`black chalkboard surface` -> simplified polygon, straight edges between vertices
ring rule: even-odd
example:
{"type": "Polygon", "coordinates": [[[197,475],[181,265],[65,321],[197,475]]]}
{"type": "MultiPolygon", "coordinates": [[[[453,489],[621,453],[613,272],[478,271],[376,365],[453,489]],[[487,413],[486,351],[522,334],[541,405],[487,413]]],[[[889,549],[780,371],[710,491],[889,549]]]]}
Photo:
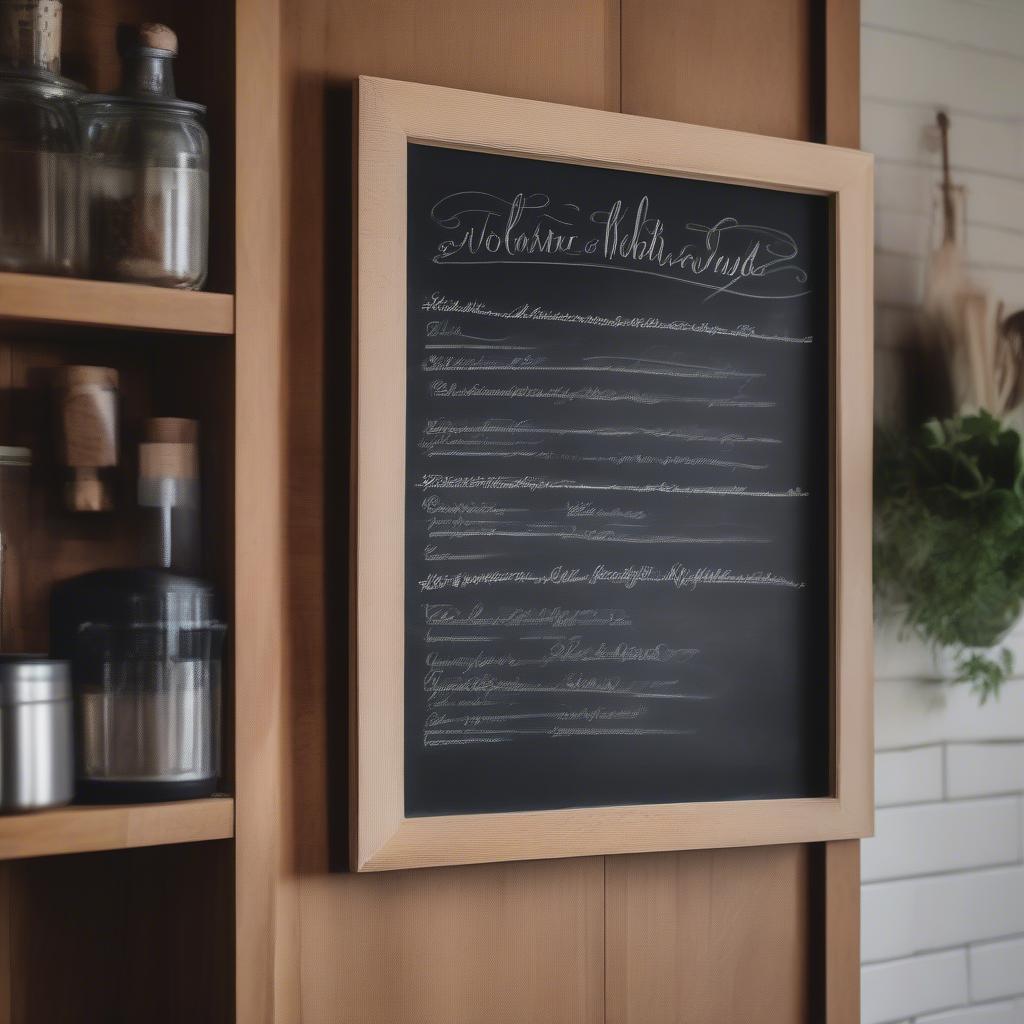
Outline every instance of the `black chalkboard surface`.
{"type": "Polygon", "coordinates": [[[829,460],[830,214],[828,197],[409,143],[408,150],[405,663],[405,809],[407,817],[594,806],[827,795],[829,782],[829,460]]]}

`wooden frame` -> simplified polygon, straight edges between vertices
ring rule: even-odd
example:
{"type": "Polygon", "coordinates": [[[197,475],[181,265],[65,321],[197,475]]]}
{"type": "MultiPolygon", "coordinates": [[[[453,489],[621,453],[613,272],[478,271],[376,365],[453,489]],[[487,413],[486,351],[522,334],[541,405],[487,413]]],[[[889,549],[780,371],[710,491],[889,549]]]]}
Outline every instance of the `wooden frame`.
{"type": "Polygon", "coordinates": [[[545,103],[362,77],[357,89],[356,201],[353,397],[354,555],[350,745],[351,866],[366,871],[510,860],[835,840],[869,835],[873,824],[871,549],[872,157],[856,151],[545,103]],[[830,195],[834,197],[832,526],[833,596],[832,795],[818,798],[623,806],[460,816],[404,817],[404,650],[400,641],[404,616],[404,404],[398,411],[382,397],[405,393],[406,153],[409,140],[506,154],[830,195]]]}

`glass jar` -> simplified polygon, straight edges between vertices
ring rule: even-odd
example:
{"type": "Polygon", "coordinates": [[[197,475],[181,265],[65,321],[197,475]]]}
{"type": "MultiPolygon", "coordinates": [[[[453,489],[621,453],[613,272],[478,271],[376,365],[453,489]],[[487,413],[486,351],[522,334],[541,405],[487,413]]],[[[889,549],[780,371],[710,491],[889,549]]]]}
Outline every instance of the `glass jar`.
{"type": "Polygon", "coordinates": [[[81,217],[79,135],[74,105],[81,94],[80,87],[60,76],[60,4],[50,0],[32,2],[0,0],[0,271],[69,275],[82,272],[84,224],[81,217]]]}
{"type": "Polygon", "coordinates": [[[136,45],[126,56],[123,95],[89,97],[78,107],[83,138],[83,162],[88,211],[89,265],[92,277],[188,289],[201,288],[207,276],[209,145],[203,122],[204,106],[175,98],[172,63],[177,49],[173,34],[161,26],[149,26],[170,34],[167,46],[136,45]]]}

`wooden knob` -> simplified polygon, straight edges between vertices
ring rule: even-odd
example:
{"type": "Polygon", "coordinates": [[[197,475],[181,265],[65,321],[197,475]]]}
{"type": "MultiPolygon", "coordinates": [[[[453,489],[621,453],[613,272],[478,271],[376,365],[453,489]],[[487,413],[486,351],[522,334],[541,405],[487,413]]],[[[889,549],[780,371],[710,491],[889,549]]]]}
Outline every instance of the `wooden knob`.
{"type": "Polygon", "coordinates": [[[155,49],[167,50],[176,55],[178,51],[178,42],[176,34],[172,29],[165,25],[153,22],[148,22],[140,25],[138,31],[138,40],[140,45],[155,49]]]}

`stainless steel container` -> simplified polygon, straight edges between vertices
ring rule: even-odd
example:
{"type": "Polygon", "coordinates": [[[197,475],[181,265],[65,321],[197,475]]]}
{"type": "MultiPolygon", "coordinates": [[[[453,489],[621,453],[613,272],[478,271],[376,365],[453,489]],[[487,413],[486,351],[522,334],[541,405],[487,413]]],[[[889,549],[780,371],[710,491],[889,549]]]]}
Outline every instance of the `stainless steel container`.
{"type": "Polygon", "coordinates": [[[220,751],[221,654],[226,626],[214,617],[214,589],[202,581],[157,570],[114,570],[91,573],[59,584],[53,590],[51,634],[54,650],[72,659],[75,697],[77,752],[77,797],[92,802],[179,799],[208,795],[217,790],[220,751]]]}
{"type": "Polygon", "coordinates": [[[69,803],[74,794],[73,749],[73,718],[69,667],[67,662],[31,655],[0,655],[0,811],[7,813],[41,809],[69,803]]]}

